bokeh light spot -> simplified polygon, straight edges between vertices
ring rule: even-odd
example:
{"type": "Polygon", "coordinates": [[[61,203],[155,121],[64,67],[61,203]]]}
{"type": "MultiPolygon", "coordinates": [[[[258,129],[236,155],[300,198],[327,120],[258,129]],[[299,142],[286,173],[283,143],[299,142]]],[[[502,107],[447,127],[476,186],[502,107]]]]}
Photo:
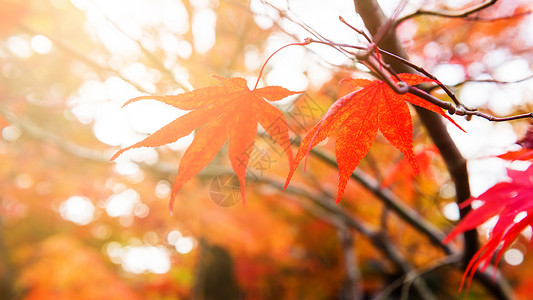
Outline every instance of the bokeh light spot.
{"type": "Polygon", "coordinates": [[[66,220],[70,221],[79,225],[86,225],[90,223],[94,218],[95,208],[91,201],[87,198],[78,196],[73,196],[65,201],[60,205],[59,210],[61,217],[66,220]]]}
{"type": "Polygon", "coordinates": [[[194,238],[190,237],[182,237],[176,240],[175,247],[176,251],[180,253],[181,254],[186,254],[190,252],[194,248],[195,242],[194,238]]]}

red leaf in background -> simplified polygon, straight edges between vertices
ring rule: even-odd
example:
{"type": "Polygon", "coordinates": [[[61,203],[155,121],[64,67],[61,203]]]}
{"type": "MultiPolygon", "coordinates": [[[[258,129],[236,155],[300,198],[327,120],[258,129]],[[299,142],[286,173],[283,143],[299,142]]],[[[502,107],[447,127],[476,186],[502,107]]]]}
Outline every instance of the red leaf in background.
{"type": "MultiPolygon", "coordinates": [[[[413,153],[412,136],[413,127],[408,105],[404,102],[409,102],[440,114],[460,128],[441,108],[418,97],[409,93],[403,94],[396,94],[385,82],[378,80],[373,81],[362,79],[350,79],[343,80],[356,88],[363,87],[340,98],[330,107],[324,118],[309,131],[302,141],[295,159],[296,164],[293,165],[286,181],[285,188],[290,181],[298,164],[303,158],[308,156],[310,149],[337,131],[336,154],[339,173],[338,193],[336,203],[342,198],[348,179],[356,167],[369,150],[379,129],[387,140],[403,153],[416,173],[419,173],[419,166],[413,153]]],[[[408,84],[413,85],[433,81],[429,78],[411,74],[398,74],[399,78],[408,84]]]]}
{"type": "Polygon", "coordinates": [[[250,90],[244,78],[224,78],[215,76],[223,85],[202,88],[189,92],[177,95],[163,96],[143,96],[129,100],[125,105],[143,99],[154,99],[168,104],[183,110],[193,110],[187,114],[173,121],[138,143],[120,150],[110,160],[115,159],[125,151],[133,148],[144,147],[155,147],[174,142],[199,128],[192,143],[184,153],[178,169],[178,174],[172,188],[171,200],[169,205],[171,212],[176,194],[184,184],[198,173],[213,159],[225,142],[229,139],[229,157],[233,168],[239,180],[243,202],[245,201],[245,180],[247,167],[256,136],[258,122],[262,126],[274,141],[283,147],[292,166],[293,159],[286,120],[282,112],[264,100],[276,101],[297,93],[278,86],[271,86],[250,90]]]}
{"type": "Polygon", "coordinates": [[[518,144],[524,148],[514,151],[509,151],[501,155],[497,156],[499,158],[512,161],[516,160],[527,161],[533,160],[533,124],[529,124],[528,128],[524,137],[517,141],[517,145],[518,144]]]}
{"type": "MultiPolygon", "coordinates": [[[[390,187],[394,182],[401,182],[401,187],[404,191],[407,199],[414,199],[414,182],[416,174],[414,170],[409,165],[408,160],[404,158],[387,170],[386,174],[381,183],[381,187],[386,188],[390,187]]],[[[432,159],[439,154],[438,148],[434,145],[428,145],[415,151],[415,158],[418,162],[420,166],[420,170],[425,177],[432,179],[433,177],[431,166],[432,159]]]]}
{"type": "Polygon", "coordinates": [[[518,160],[523,161],[528,161],[533,160],[533,149],[530,149],[524,148],[519,150],[513,151],[509,151],[503,154],[496,156],[499,158],[512,161],[518,160]]]}
{"type": "Polygon", "coordinates": [[[461,285],[461,289],[468,277],[467,287],[469,286],[475,271],[479,268],[484,269],[488,267],[494,255],[497,255],[494,264],[497,264],[499,260],[505,251],[514,241],[525,228],[533,224],[533,164],[525,171],[508,170],[508,175],[511,181],[498,183],[476,198],[471,198],[463,204],[463,207],[471,204],[473,200],[478,200],[482,202],[482,206],[468,213],[446,237],[443,243],[448,243],[458,235],[466,231],[471,230],[481,225],[492,217],[498,217],[498,220],[490,235],[488,242],[475,254],[464,273],[461,285]],[[526,217],[520,220],[516,219],[517,214],[521,212],[527,212],[526,217]]]}

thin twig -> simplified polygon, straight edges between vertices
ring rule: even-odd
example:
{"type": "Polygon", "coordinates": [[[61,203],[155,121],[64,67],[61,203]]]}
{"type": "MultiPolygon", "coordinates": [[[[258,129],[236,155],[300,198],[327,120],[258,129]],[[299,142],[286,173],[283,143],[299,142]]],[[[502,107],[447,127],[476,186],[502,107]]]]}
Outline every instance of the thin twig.
{"type": "Polygon", "coordinates": [[[482,10],[486,8],[495,4],[499,0],[488,0],[473,6],[472,7],[457,11],[441,10],[428,10],[420,9],[413,13],[400,18],[396,22],[396,27],[404,21],[418,16],[427,15],[449,18],[464,18],[474,13],[482,10]]]}
{"type": "Polygon", "coordinates": [[[518,83],[532,79],[533,79],[533,75],[529,75],[529,76],[516,80],[512,81],[502,81],[494,79],[478,79],[480,80],[472,79],[468,79],[466,80],[451,86],[451,87],[456,88],[460,87],[468,83],[485,83],[506,84],[513,84],[518,83]]]}
{"type": "MultiPolygon", "coordinates": [[[[292,11],[284,11],[265,0],[261,0],[262,3],[268,6],[277,11],[280,17],[282,17],[311,34],[312,36],[321,41],[332,42],[316,30],[304,22],[296,16],[292,17],[289,15],[292,11]],[[298,18],[300,20],[295,20],[294,18],[298,18]]],[[[333,46],[331,46],[340,52],[348,58],[350,58],[350,56],[341,50],[333,46]]],[[[272,20],[276,26],[281,27],[276,20],[272,20]]],[[[293,35],[288,33],[283,29],[283,31],[289,35],[294,37],[293,35]]],[[[299,40],[299,38],[295,38],[295,40],[299,40]]]]}

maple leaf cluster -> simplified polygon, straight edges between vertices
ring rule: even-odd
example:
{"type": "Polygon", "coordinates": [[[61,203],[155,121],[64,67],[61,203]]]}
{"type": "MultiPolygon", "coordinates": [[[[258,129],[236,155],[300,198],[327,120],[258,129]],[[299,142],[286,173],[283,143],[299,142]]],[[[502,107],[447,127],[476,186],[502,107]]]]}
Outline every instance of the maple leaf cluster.
{"type": "MultiPolygon", "coordinates": [[[[141,141],[119,151],[113,156],[112,161],[129,149],[146,146],[151,147],[172,143],[198,129],[192,143],[183,155],[173,187],[169,206],[171,212],[176,194],[184,184],[202,170],[215,156],[223,145],[229,140],[229,160],[239,180],[243,202],[245,201],[245,178],[251,150],[257,135],[257,124],[261,125],[273,140],[284,148],[290,162],[290,170],[285,183],[286,189],[300,161],[309,156],[311,149],[328,137],[336,133],[335,149],[339,174],[338,190],[336,204],[341,200],[349,178],[356,167],[369,150],[379,130],[389,142],[403,153],[416,175],[420,168],[413,150],[412,134],[413,128],[411,116],[407,102],[435,112],[447,119],[462,130],[440,107],[410,93],[398,94],[385,81],[348,78],[344,80],[353,90],[333,103],[323,118],[304,136],[294,159],[292,154],[287,123],[282,112],[266,101],[276,101],[298,93],[277,86],[249,89],[244,78],[224,78],[215,76],[223,85],[205,87],[178,95],[162,96],[143,96],[131,99],[125,105],[144,99],[154,99],[190,112],[178,118],[141,141]]],[[[495,216],[499,218],[488,242],[477,252],[464,273],[462,285],[470,274],[469,281],[477,269],[488,267],[495,252],[498,261],[503,253],[526,227],[533,223],[533,202],[529,200],[533,190],[533,165],[525,171],[508,170],[510,181],[499,183],[477,198],[472,198],[461,205],[466,206],[477,200],[482,202],[482,206],[469,213],[447,236],[443,243],[448,243],[461,233],[475,228],[495,216]],[[515,220],[519,211],[528,213],[522,220],[515,220]]],[[[426,77],[410,74],[398,74],[392,81],[400,80],[412,86],[435,81],[426,77]]],[[[518,152],[509,152],[501,157],[517,159],[525,155],[529,158],[531,149],[518,152]]]]}
{"type": "MultiPolygon", "coordinates": [[[[223,86],[212,86],[177,95],[167,96],[143,96],[131,99],[125,105],[144,99],[158,100],[183,110],[192,110],[141,141],[117,152],[111,159],[115,159],[125,151],[134,148],[146,146],[153,147],[171,143],[199,128],[193,141],[182,157],[172,191],[170,206],[171,211],[175,197],[182,186],[204,168],[215,156],[229,138],[229,160],[239,180],[243,202],[245,201],[245,178],[250,155],[249,150],[254,143],[258,122],[277,143],[282,145],[289,159],[290,169],[285,186],[287,187],[300,161],[309,155],[310,149],[337,131],[336,152],[337,162],[339,169],[339,182],[336,203],[342,198],[349,176],[369,150],[378,130],[397,148],[406,156],[414,171],[418,173],[420,168],[413,152],[412,134],[413,126],[407,102],[435,112],[446,118],[460,128],[441,108],[410,93],[398,94],[383,81],[349,78],[342,81],[351,85],[354,90],[336,101],[329,109],[324,118],[310,130],[302,140],[295,161],[292,155],[287,124],[283,113],[264,100],[276,101],[298,93],[276,86],[271,86],[250,90],[244,78],[224,78],[215,76],[223,86]],[[281,125],[274,128],[273,123],[281,121],[281,125]]],[[[398,79],[410,85],[415,85],[434,81],[429,78],[412,74],[398,74],[398,79]]]]}

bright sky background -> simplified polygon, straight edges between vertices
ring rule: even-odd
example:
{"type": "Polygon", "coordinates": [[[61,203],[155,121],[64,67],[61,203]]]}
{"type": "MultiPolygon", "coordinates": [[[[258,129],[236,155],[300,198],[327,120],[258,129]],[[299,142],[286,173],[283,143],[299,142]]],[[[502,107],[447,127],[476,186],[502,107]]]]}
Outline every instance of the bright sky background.
{"type": "MultiPolygon", "coordinates": [[[[192,88],[187,82],[188,72],[178,64],[178,58],[188,58],[193,51],[204,53],[212,47],[216,38],[214,32],[215,14],[209,7],[214,0],[193,0],[194,22],[191,29],[185,20],[187,12],[179,0],[70,0],[87,15],[86,31],[103,42],[104,46],[115,56],[110,63],[111,67],[120,70],[121,74],[151,92],[155,92],[155,83],[162,76],[158,71],[150,70],[136,61],[143,53],[130,37],[137,39],[149,49],[159,47],[170,55],[164,64],[172,70],[176,79],[192,88]],[[144,26],[164,24],[163,40],[155,41],[145,38],[142,32],[144,26]],[[195,50],[187,41],[176,41],[172,33],[182,34],[190,29],[194,32],[195,50]],[[118,25],[128,36],[111,25],[106,17],[118,25]]],[[[117,76],[101,81],[89,73],[78,92],[68,100],[75,117],[84,124],[92,124],[95,135],[100,141],[114,147],[124,147],[136,142],[185,113],[155,101],[141,101],[121,109],[123,102],[140,94],[137,90],[117,76]]],[[[463,133],[450,124],[449,130],[464,156],[469,160],[469,170],[473,194],[478,195],[497,182],[506,179],[505,167],[510,165],[489,156],[503,152],[518,139],[509,124],[491,122],[476,118],[469,122],[460,117],[453,117],[469,134],[463,133]]],[[[354,15],[353,1],[293,0],[291,4],[292,17],[305,23],[333,41],[353,43],[363,43],[355,33],[337,20],[341,16],[356,27],[363,28],[361,19],[354,15]]],[[[300,47],[290,47],[276,55],[270,62],[271,73],[263,79],[263,84],[280,85],[293,90],[301,90],[311,86],[318,86],[328,80],[329,72],[327,66],[306,55],[306,51],[300,47]],[[311,75],[308,79],[303,75],[306,71],[311,75]]],[[[113,261],[122,265],[125,270],[136,273],[148,272],[159,273],[166,272],[170,266],[169,253],[164,247],[143,241],[135,241],[126,246],[111,242],[105,250],[113,261]]],[[[524,92],[532,92],[531,81],[518,84],[499,86],[480,83],[465,84],[460,100],[471,106],[487,105],[505,114],[521,99],[524,92]]],[[[108,216],[119,218],[125,227],[133,216],[145,216],[150,212],[137,191],[110,183],[116,193],[104,203],[108,216]]],[[[532,73],[524,59],[509,59],[509,53],[493,51],[485,54],[484,63],[498,65],[495,75],[498,80],[514,80],[526,77],[532,73]]],[[[119,174],[142,178],[141,170],[130,161],[152,163],[158,160],[157,150],[149,148],[129,150],[119,158],[115,170],[119,174]]],[[[90,223],[94,216],[94,207],[90,200],[75,196],[66,200],[58,210],[64,219],[82,225],[90,223]]],[[[45,37],[37,35],[28,41],[15,36],[7,41],[8,48],[14,49],[22,59],[36,53],[46,53],[53,50],[53,44],[45,37]]],[[[476,73],[476,65],[466,70],[460,65],[440,65],[431,70],[443,83],[454,84],[469,75],[479,79],[487,78],[488,74],[476,73]]],[[[193,237],[184,237],[176,229],[163,238],[179,253],[186,254],[197,245],[193,237]]],[[[258,0],[251,0],[251,8],[257,14],[256,23],[265,28],[273,25],[276,13],[258,0]]],[[[327,46],[311,45],[313,51],[333,64],[342,64],[347,58],[327,46]]],[[[264,59],[252,50],[246,53],[246,63],[252,75],[264,59]]],[[[266,46],[269,53],[292,41],[280,35],[270,39],[266,46]]],[[[310,35],[293,24],[282,20],[282,26],[304,38],[310,35]]],[[[531,16],[519,35],[530,37],[533,44],[533,20],[531,16]]],[[[185,149],[193,139],[191,135],[169,146],[174,150],[185,149]]],[[[169,182],[159,184],[156,192],[160,198],[168,197],[169,182]]],[[[389,14],[395,9],[399,1],[381,0],[384,10],[389,14]]],[[[409,1],[404,11],[412,11],[419,7],[424,1],[409,1]]],[[[285,0],[269,1],[280,8],[287,9],[285,0]]],[[[460,6],[464,1],[448,0],[449,6],[460,6]]],[[[447,213],[453,219],[454,207],[446,207],[447,213]]],[[[429,44],[426,51],[434,51],[433,45],[429,44]]],[[[183,92],[177,89],[168,93],[183,92]]]]}

